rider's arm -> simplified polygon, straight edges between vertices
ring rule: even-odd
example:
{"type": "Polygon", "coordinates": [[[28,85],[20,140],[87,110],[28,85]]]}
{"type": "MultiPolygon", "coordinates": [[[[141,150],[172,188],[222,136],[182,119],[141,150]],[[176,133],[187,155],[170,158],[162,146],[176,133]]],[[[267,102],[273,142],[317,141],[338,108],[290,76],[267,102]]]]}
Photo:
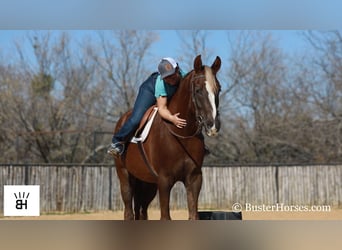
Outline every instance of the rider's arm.
{"type": "Polygon", "coordinates": [[[176,126],[179,128],[182,128],[186,126],[186,120],[179,118],[180,113],[172,114],[171,113],[167,107],[167,97],[163,96],[161,96],[157,98],[157,103],[158,111],[161,117],[171,122],[176,126]]]}

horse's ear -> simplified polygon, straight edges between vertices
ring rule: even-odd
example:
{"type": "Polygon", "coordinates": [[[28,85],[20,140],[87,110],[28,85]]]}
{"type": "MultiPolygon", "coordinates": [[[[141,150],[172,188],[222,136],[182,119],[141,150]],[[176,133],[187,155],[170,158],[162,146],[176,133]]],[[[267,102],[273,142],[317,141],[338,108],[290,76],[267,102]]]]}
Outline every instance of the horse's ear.
{"type": "Polygon", "coordinates": [[[202,62],[201,55],[199,55],[195,58],[194,63],[194,69],[196,73],[200,72],[202,68],[202,62]]]}
{"type": "Polygon", "coordinates": [[[219,56],[217,56],[211,67],[212,70],[215,75],[219,70],[221,66],[221,60],[219,56]]]}

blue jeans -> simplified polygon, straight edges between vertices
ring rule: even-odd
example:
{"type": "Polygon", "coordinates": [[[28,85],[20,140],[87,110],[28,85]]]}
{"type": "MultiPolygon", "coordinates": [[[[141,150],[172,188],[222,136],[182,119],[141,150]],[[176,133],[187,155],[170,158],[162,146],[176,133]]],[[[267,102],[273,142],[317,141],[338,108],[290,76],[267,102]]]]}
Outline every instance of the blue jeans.
{"type": "Polygon", "coordinates": [[[120,129],[118,132],[113,135],[112,141],[113,143],[120,142],[127,142],[133,134],[138,127],[141,120],[144,114],[148,109],[150,107],[156,103],[156,99],[153,91],[145,85],[141,85],[139,89],[138,95],[134,104],[131,116],[128,119],[120,129]]]}

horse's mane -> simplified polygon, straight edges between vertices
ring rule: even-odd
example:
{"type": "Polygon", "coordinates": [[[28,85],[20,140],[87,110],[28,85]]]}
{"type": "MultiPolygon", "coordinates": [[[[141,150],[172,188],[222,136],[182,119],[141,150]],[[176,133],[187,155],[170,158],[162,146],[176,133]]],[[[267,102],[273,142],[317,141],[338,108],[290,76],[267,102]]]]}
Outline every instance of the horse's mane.
{"type": "Polygon", "coordinates": [[[183,78],[184,79],[188,77],[189,77],[189,75],[195,70],[192,70],[187,73],[186,74],[183,78]]]}

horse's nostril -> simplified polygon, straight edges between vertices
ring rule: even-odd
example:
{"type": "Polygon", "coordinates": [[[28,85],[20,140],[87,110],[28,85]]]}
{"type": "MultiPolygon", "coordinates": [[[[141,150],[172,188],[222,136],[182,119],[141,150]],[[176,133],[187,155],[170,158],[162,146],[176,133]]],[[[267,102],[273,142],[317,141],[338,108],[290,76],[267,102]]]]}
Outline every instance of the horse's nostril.
{"type": "Polygon", "coordinates": [[[208,128],[212,128],[214,126],[214,122],[210,120],[206,122],[206,127],[208,128]]]}

